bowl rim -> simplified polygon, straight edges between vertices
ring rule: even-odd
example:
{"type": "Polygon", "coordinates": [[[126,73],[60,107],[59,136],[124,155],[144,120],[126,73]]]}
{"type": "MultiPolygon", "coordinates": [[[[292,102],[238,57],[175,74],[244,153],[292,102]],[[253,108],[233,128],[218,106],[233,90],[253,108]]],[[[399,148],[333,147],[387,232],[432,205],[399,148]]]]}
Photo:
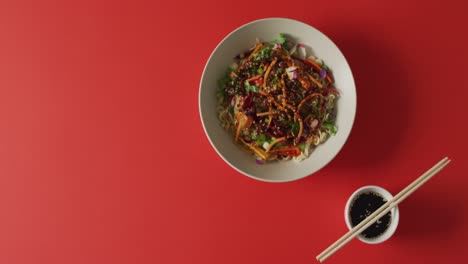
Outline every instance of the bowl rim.
{"type": "Polygon", "coordinates": [[[329,164],[335,158],[345,145],[352,131],[355,121],[357,110],[357,92],[353,73],[348,61],[341,50],[339,48],[328,36],[316,28],[308,24],[298,20],[284,17],[268,17],[250,21],[239,26],[226,35],[216,46],[212,51],[207,59],[199,82],[198,105],[199,117],[206,137],[214,150],[215,150],[219,157],[231,167],[243,175],[253,179],[265,182],[279,183],[300,180],[318,172],[329,164]],[[350,77],[354,90],[355,98],[354,111],[349,124],[351,124],[347,134],[343,136],[343,144],[336,149],[336,153],[332,157],[313,172],[305,173],[297,177],[278,180],[259,177],[242,170],[231,163],[217,148],[210,137],[204,121],[201,103],[203,81],[206,73],[206,70],[213,56],[224,42],[232,35],[238,31],[253,24],[260,23],[266,21],[274,21],[277,20],[281,20],[301,24],[316,31],[324,37],[341,55],[344,59],[347,68],[350,72],[350,77]]]}

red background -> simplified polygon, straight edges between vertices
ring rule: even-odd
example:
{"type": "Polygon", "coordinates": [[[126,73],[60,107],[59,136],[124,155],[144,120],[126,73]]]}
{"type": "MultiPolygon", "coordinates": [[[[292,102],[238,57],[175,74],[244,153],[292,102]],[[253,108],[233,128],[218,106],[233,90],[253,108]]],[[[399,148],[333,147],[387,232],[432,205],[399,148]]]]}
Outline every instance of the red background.
{"type": "Polygon", "coordinates": [[[467,198],[467,80],[468,42],[466,36],[467,14],[463,1],[296,1],[195,1],[191,3],[176,0],[149,1],[1,1],[0,6],[0,264],[35,263],[314,263],[316,255],[347,231],[343,218],[343,209],[349,194],[363,185],[376,184],[396,193],[443,157],[450,156],[453,162],[400,206],[400,224],[394,236],[387,243],[367,245],[355,240],[329,259],[329,263],[393,263],[437,263],[466,261],[468,203],[467,198]],[[335,160],[317,174],[298,181],[281,184],[259,182],[238,174],[219,158],[204,135],[198,112],[198,86],[203,67],[211,52],[224,36],[242,24],[264,17],[287,17],[303,21],[319,29],[335,41],[347,58],[355,76],[358,96],[358,109],[354,128],[348,142],[335,160]]]}

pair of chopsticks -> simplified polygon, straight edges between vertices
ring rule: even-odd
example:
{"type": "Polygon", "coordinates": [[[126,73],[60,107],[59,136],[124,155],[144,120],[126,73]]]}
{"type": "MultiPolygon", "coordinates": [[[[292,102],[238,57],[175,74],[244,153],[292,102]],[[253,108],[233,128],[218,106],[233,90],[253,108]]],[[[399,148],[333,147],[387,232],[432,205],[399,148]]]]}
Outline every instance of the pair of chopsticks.
{"type": "Polygon", "coordinates": [[[316,257],[320,262],[324,261],[341,248],[365,230],[371,225],[386,214],[420,187],[430,179],[452,161],[446,157],[443,159],[422,175],[404,189],[394,197],[361,222],[338,240],[321,253],[316,257]]]}

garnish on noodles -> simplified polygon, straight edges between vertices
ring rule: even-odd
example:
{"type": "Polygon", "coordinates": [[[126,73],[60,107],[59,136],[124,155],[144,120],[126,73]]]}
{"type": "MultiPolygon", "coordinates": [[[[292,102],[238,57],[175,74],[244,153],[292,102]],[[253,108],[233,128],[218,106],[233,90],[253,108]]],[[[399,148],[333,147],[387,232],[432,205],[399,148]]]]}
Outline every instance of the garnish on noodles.
{"type": "Polygon", "coordinates": [[[284,34],[280,34],[278,38],[271,42],[263,42],[257,41],[256,45],[248,51],[237,56],[229,68],[224,78],[220,80],[218,94],[219,103],[218,108],[219,118],[224,129],[232,133],[235,142],[248,152],[256,156],[258,161],[264,161],[292,159],[300,161],[308,157],[316,146],[326,141],[328,137],[336,134],[337,130],[334,124],[336,116],[336,101],[339,95],[335,88],[331,71],[323,62],[312,56],[306,57],[306,47],[302,44],[297,44],[287,39],[284,34]]]}

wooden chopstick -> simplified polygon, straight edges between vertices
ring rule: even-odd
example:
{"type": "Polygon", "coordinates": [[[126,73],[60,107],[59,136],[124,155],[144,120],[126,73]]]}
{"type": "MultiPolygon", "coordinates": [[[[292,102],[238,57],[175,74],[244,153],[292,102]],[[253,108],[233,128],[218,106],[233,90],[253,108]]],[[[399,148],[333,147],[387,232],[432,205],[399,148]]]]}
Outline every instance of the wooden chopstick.
{"type": "Polygon", "coordinates": [[[392,201],[394,201],[402,196],[415,186],[417,183],[430,175],[448,159],[447,157],[440,161],[430,169],[414,181],[399,193],[391,200],[390,200],[375,211],[368,217],[366,218],[342,237],[317,256],[318,260],[324,256],[330,250],[340,244],[357,230],[366,224],[372,219],[379,214],[384,210],[390,205],[392,201]]]}
{"type": "Polygon", "coordinates": [[[392,199],[383,205],[372,214],[348,232],[338,240],[316,257],[321,263],[333,254],[366,229],[375,222],[382,217],[416,190],[430,179],[447,165],[451,161],[446,157],[443,159],[422,175],[405,188],[392,199]]]}

